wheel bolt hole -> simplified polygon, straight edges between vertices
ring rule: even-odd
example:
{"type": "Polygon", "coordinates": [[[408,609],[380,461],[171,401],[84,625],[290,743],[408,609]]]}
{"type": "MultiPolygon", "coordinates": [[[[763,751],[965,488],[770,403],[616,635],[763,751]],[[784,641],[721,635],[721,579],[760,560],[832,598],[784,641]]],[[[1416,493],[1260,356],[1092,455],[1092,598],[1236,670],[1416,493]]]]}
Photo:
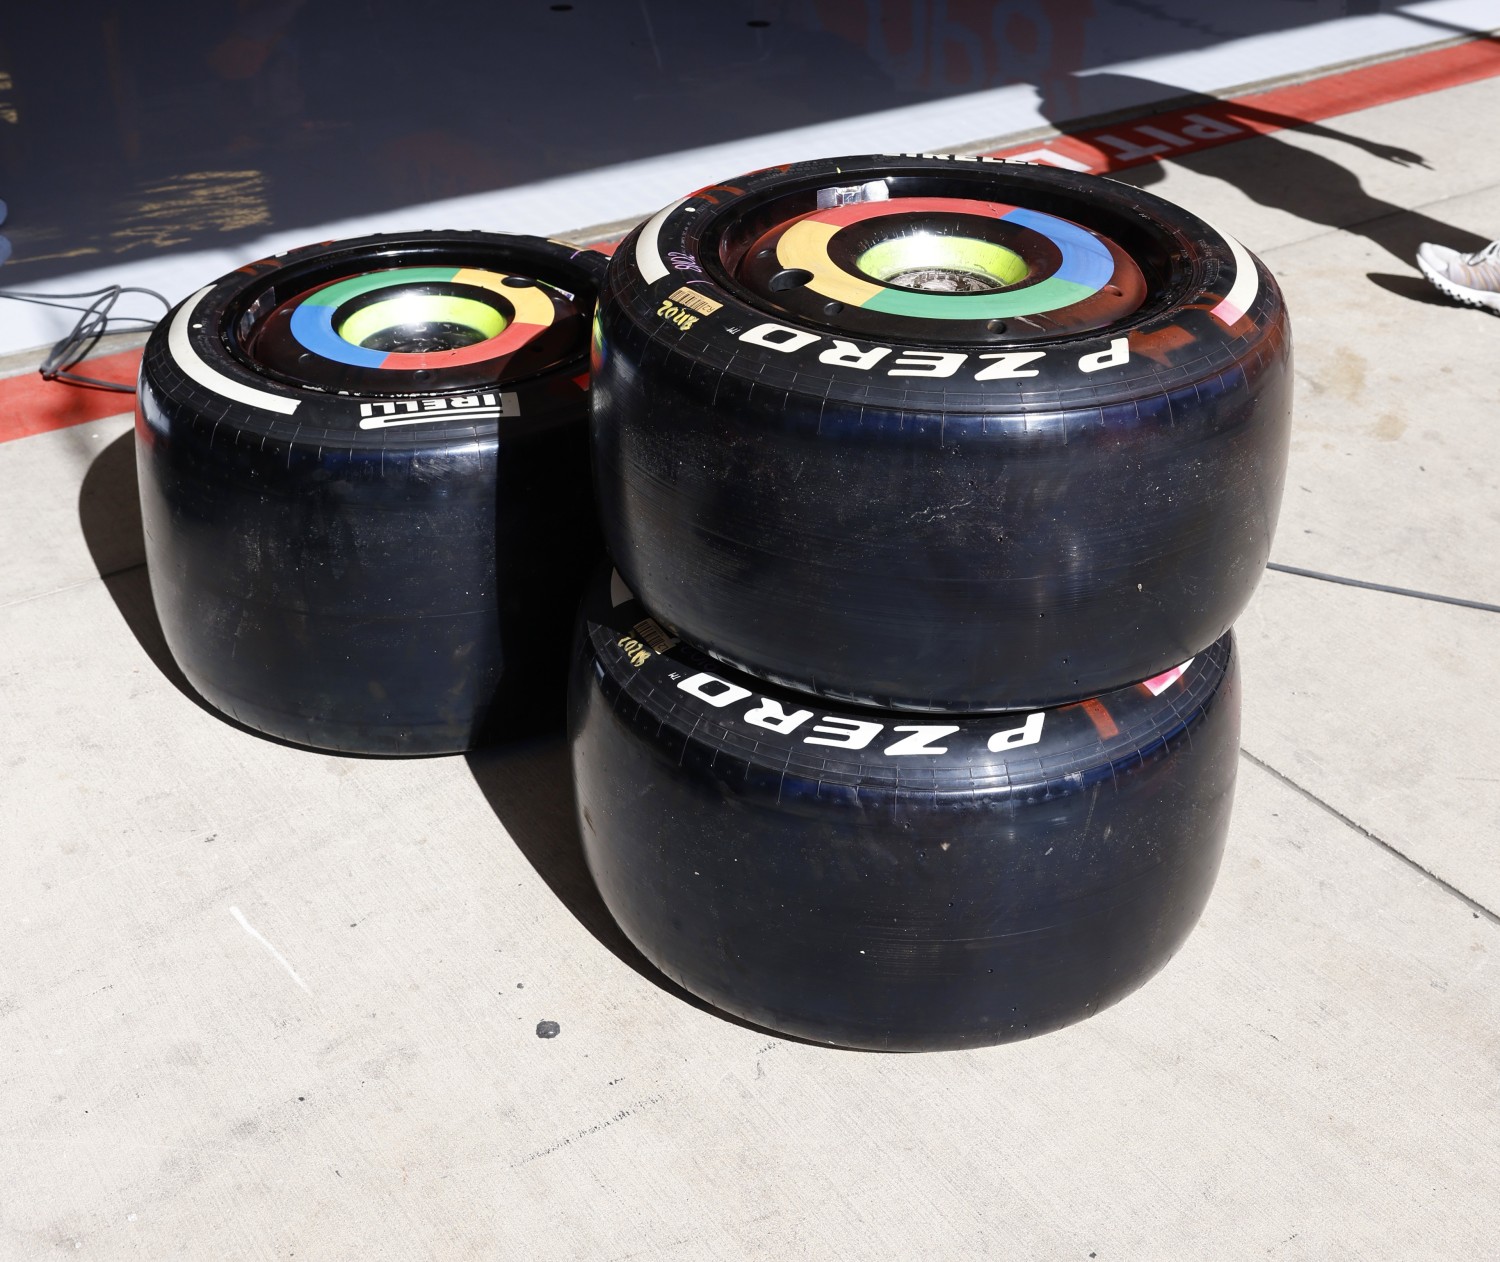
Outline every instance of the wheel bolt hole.
{"type": "Polygon", "coordinates": [[[419,369],[414,374],[415,379],[418,381],[425,381],[429,379],[431,375],[430,371],[425,369],[419,369]]]}
{"type": "Polygon", "coordinates": [[[808,270],[797,268],[781,270],[771,277],[768,287],[775,292],[782,292],[804,286],[813,278],[813,274],[808,270]]]}
{"type": "Polygon", "coordinates": [[[1111,284],[1103,286],[1103,292],[1113,297],[1119,297],[1123,296],[1123,292],[1118,286],[1111,284]]]}
{"type": "Polygon", "coordinates": [[[517,288],[526,288],[535,287],[537,282],[531,278],[519,276],[510,275],[503,278],[502,283],[504,286],[517,288]]]}
{"type": "Polygon", "coordinates": [[[834,316],[840,313],[844,308],[844,304],[835,300],[831,300],[826,303],[822,309],[824,314],[828,316],[834,316]]]}
{"type": "Polygon", "coordinates": [[[986,326],[989,332],[994,333],[1004,333],[1007,327],[1006,321],[997,318],[989,321],[986,326]]]}

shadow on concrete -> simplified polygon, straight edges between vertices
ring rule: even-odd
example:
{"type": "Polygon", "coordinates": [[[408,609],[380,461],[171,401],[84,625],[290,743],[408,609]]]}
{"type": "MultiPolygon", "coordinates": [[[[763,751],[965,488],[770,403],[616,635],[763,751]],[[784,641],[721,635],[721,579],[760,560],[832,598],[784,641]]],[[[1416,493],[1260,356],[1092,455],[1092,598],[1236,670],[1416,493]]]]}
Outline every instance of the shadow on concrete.
{"type": "MultiPolygon", "coordinates": [[[[663,976],[636,948],[613,921],[588,872],[575,821],[570,760],[558,706],[551,722],[542,724],[545,734],[473,751],[464,756],[479,788],[520,851],[560,901],[604,947],[646,979],[688,1005],[730,1023],[782,1041],[805,1041],[754,1025],[713,1007],[663,976]]],[[[211,706],[192,687],[171,655],[152,599],[145,556],[133,431],[124,433],[93,459],[82,481],[78,501],[79,524],[95,566],[123,621],[155,667],[183,696],[220,721],[255,738],[299,749],[305,748],[246,727],[211,706]]],[[[359,754],[339,754],[344,757],[373,757],[359,754]]]]}
{"type": "Polygon", "coordinates": [[[477,785],[512,840],[555,896],[598,942],[640,976],[689,1006],[733,1025],[780,1041],[825,1046],[756,1025],[716,1008],[667,978],[637,949],[612,918],[588,870],[576,819],[570,753],[562,734],[474,751],[464,756],[477,785]]]}
{"type": "MultiPolygon", "coordinates": [[[[1260,205],[1369,240],[1412,268],[1418,245],[1429,240],[1468,252],[1482,247],[1488,238],[1368,193],[1355,174],[1335,161],[1284,140],[1279,132],[1257,136],[1261,149],[1249,157],[1239,144],[1201,150],[1179,159],[1198,173],[1224,180],[1260,205]]],[[[1157,101],[1166,109],[1198,109],[1243,125],[1266,125],[1341,142],[1398,165],[1427,166],[1424,156],[1412,151],[1240,101],[1222,100],[1163,82],[1113,72],[1051,80],[1041,90],[1040,110],[1066,134],[1083,133],[1120,118],[1117,129],[1128,138],[1131,124],[1120,116],[1121,102],[1157,101]]],[[[1170,156],[1169,147],[1144,136],[1141,145],[1169,150],[1165,153],[1114,164],[1107,173],[1139,187],[1148,187],[1164,178],[1161,158],[1170,156]]]]}
{"type": "Polygon", "coordinates": [[[134,431],[127,431],[98,454],[90,465],[79,488],[78,509],[80,528],[98,573],[125,624],[153,665],[188,700],[220,721],[258,739],[304,749],[243,725],[212,706],[194,690],[170,653],[152,597],[146,563],[138,487],[134,431]]]}
{"type": "Polygon", "coordinates": [[[99,577],[107,582],[128,572],[139,571],[141,582],[145,581],[145,551],[139,499],[133,431],[127,430],[93,458],[81,483],[78,504],[80,525],[99,577]]]}
{"type": "Polygon", "coordinates": [[[1372,272],[1367,274],[1368,279],[1378,287],[1399,297],[1428,305],[1457,310],[1462,306],[1444,295],[1420,275],[1404,275],[1372,272]]]}
{"type": "MultiPolygon", "coordinates": [[[[638,951],[612,919],[588,872],[574,818],[571,766],[558,705],[555,723],[541,724],[546,733],[470,752],[464,756],[479,788],[518,848],[560,901],[604,947],[646,979],[691,1006],[725,1021],[785,1041],[803,1041],[753,1025],[716,1009],[669,980],[638,951]]],[[[79,488],[78,509],[80,527],[98,574],[125,624],[153,665],[185,698],[220,721],[255,738],[298,749],[305,748],[249,728],[217,710],[194,690],[171,655],[153,602],[145,556],[133,430],[111,442],[92,461],[79,488]]]]}
{"type": "Polygon", "coordinates": [[[90,465],[81,484],[78,501],[79,524],[97,571],[126,625],[156,668],[182,693],[199,706],[217,714],[190,686],[170,654],[151,596],[145,559],[133,431],[128,431],[103,449],[90,465]]]}

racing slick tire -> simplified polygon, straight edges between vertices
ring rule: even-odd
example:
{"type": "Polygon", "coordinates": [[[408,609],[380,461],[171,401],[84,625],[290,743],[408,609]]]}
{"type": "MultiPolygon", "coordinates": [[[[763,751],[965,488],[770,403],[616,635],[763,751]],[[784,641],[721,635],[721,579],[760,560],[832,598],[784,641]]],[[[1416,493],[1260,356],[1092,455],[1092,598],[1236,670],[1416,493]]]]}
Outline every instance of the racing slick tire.
{"type": "Polygon", "coordinates": [[[578,597],[600,554],[587,457],[587,326],[603,271],[603,256],[538,238],[468,231],[374,236],[302,248],[245,266],[187,298],[164,318],[147,344],[140,374],[136,431],[143,523],[152,593],[168,646],[191,685],[218,710],[262,733],[317,748],[375,754],[429,754],[461,750],[564,710],[568,644],[578,597]]]}
{"type": "Polygon", "coordinates": [[[595,476],[606,543],[626,582],[667,626],[725,662],[769,680],[856,703],[921,710],[979,711],[1054,705],[1147,678],[1216,642],[1247,602],[1269,555],[1288,451],[1292,372],[1287,314],[1275,280],[1241,245],[1188,211],[1126,185],[1074,171],[989,160],[883,156],[794,163],[700,190],[663,209],[628,237],[612,258],[597,315],[592,399],[595,476]]]}
{"type": "Polygon", "coordinates": [[[1037,1035],[1089,1016],[1132,992],[1169,960],[1199,918],[1217,874],[1227,831],[1237,762],[1239,702],[1237,658],[1230,634],[1157,678],[1065,707],[1005,715],[911,715],[828,703],[733,671],[669,635],[614,574],[585,597],[570,689],[570,734],[580,830],[587,862],[608,908],[627,936],[665,976],[718,1008],[766,1028],[822,1043],[887,1051],[983,1046],[1037,1035]]]}

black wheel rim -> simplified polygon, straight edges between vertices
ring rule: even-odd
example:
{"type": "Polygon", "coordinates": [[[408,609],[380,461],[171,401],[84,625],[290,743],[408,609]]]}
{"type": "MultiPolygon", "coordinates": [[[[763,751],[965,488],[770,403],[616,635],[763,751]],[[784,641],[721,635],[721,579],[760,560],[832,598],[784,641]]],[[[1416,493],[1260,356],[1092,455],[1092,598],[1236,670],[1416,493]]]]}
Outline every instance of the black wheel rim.
{"type": "Polygon", "coordinates": [[[260,374],[294,385],[322,391],[373,394],[429,393],[435,389],[465,389],[531,378],[578,357],[586,346],[587,322],[580,302],[562,278],[532,274],[479,251],[449,248],[431,251],[372,252],[361,258],[335,254],[283,269],[241,295],[226,313],[222,334],[231,352],[260,374]]]}
{"type": "Polygon", "coordinates": [[[993,168],[970,172],[908,172],[894,168],[888,177],[839,186],[837,172],[742,196],[703,215],[702,256],[713,277],[762,310],[838,331],[885,340],[950,343],[1003,343],[1083,335],[1126,326],[1144,318],[1175,271],[1167,235],[1089,206],[1084,197],[1032,189],[1024,179],[1002,180],[993,168]]]}

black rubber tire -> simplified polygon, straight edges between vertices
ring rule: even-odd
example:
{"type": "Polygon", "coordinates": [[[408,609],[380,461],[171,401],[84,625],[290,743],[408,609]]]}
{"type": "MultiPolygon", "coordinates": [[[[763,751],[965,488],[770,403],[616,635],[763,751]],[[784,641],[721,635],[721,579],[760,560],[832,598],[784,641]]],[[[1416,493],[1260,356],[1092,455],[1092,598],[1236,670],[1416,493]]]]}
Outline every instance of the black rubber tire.
{"type": "Polygon", "coordinates": [[[143,524],[152,593],[169,648],[190,683],[211,705],[254,729],[298,744],[373,755],[453,752],[565,714],[567,650],[580,593],[601,555],[587,457],[587,324],[603,273],[603,256],[539,238],[480,233],[429,232],[370,237],[300,249],[244,267],[187,299],[166,317],[148,342],[141,368],[136,430],[143,524]],[[322,332],[293,334],[294,320],[323,309],[307,299],[344,292],[337,285],[374,287],[362,298],[448,296],[485,318],[456,333],[437,316],[396,347],[366,351],[334,338],[332,311],[322,332]],[[340,357],[389,356],[380,366],[344,362],[340,357]],[[472,348],[449,346],[444,337],[479,339],[472,348]],[[452,282],[410,280],[453,270],[452,282]]]}
{"type": "MultiPolygon", "coordinates": [[[[595,476],[606,543],[624,578],[662,621],[721,660],[765,678],[831,697],[896,708],[986,711],[1054,704],[1144,679],[1216,641],[1246,604],[1268,557],[1285,475],[1292,377],[1286,309],[1272,276],[1238,244],[1183,209],[1111,180],[1041,166],[921,157],[868,157],[793,164],[700,191],[665,209],[627,238],[612,258],[596,323],[593,407],[595,476]],[[1001,201],[1108,246],[1120,296],[1007,320],[997,333],[978,319],[925,318],[810,306],[810,270],[791,269],[788,289],[757,260],[773,257],[809,208],[873,186],[891,196],[1001,201]]],[[[1009,292],[1038,295],[1056,281],[1042,258],[1036,280],[1009,292]]],[[[1017,248],[1044,254],[1046,243],[1015,229],[1017,248]]],[[[998,301],[1001,294],[943,295],[943,302],[998,301]]],[[[913,291],[871,284],[882,296],[913,291]]]]}
{"type": "Polygon", "coordinates": [[[1069,707],[1007,716],[944,715],[942,723],[913,723],[910,715],[835,706],[733,672],[667,635],[616,577],[585,598],[570,695],[570,733],[581,834],[588,863],[605,903],[630,940],[669,978],[719,1008],[770,1029],[841,1046],[907,1051],[982,1045],[1034,1036],[1084,1018],[1121,999],[1160,969],[1185,940],[1209,897],[1225,843],[1237,763],[1239,700],[1236,656],[1229,633],[1173,675],[1069,707]]]}

